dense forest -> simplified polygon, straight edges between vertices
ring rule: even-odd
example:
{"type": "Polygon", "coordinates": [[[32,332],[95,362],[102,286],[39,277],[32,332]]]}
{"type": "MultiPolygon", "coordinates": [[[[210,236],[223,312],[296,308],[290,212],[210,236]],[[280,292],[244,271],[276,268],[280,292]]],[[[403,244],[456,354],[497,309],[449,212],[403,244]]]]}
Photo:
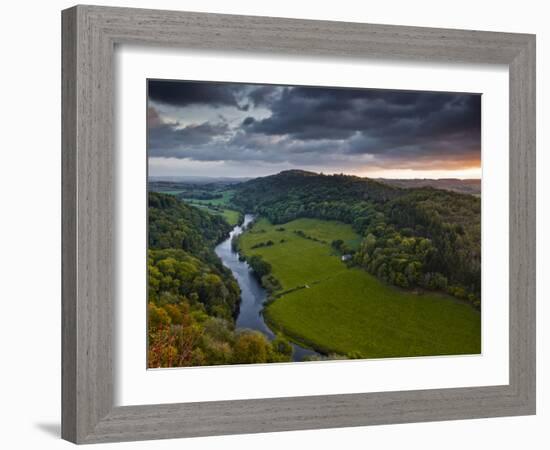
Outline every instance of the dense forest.
{"type": "Polygon", "coordinates": [[[233,187],[236,191],[232,201],[237,208],[266,217],[273,223],[280,224],[303,217],[342,221],[350,224],[364,238],[358,250],[349,249],[336,241],[334,245],[341,253],[353,255],[350,261],[389,283],[404,288],[421,288],[445,291],[456,297],[467,300],[476,307],[480,308],[481,274],[481,200],[473,196],[430,188],[404,189],[370,179],[344,175],[327,175],[295,170],[251,180],[233,187]]]}
{"type": "Polygon", "coordinates": [[[239,286],[229,270],[223,266],[214,252],[214,246],[227,237],[231,227],[222,216],[211,214],[189,205],[170,195],[150,192],[148,198],[148,364],[150,368],[204,365],[290,361],[292,351],[290,344],[280,336],[270,342],[262,333],[251,331],[236,331],[234,320],[239,308],[240,294],[239,286]]]}

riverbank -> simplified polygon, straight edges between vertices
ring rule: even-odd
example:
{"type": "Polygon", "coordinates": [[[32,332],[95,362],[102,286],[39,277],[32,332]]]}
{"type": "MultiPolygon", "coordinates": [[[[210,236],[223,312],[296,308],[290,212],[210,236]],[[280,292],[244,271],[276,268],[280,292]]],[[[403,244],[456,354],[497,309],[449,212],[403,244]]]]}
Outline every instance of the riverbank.
{"type": "MultiPolygon", "coordinates": [[[[263,334],[270,340],[275,339],[275,334],[265,321],[263,312],[265,304],[268,298],[268,293],[258,280],[252,271],[248,263],[240,257],[239,253],[232,248],[232,240],[241,235],[254,220],[254,216],[250,214],[246,214],[241,224],[234,227],[227,239],[222,242],[215,247],[215,252],[225,266],[231,271],[241,290],[241,301],[239,311],[235,323],[237,329],[247,329],[259,331],[263,334]]],[[[291,342],[293,349],[293,361],[298,362],[309,356],[317,356],[318,353],[297,343],[291,342]]]]}

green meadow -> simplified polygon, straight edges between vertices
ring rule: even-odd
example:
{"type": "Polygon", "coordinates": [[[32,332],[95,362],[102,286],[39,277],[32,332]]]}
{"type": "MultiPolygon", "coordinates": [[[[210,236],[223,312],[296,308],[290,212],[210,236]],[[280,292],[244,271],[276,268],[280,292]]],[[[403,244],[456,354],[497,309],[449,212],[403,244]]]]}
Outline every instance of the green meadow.
{"type": "Polygon", "coordinates": [[[241,213],[237,211],[230,209],[219,207],[213,207],[207,204],[196,204],[192,204],[192,205],[201,209],[211,214],[222,215],[229,224],[233,226],[237,225],[240,221],[241,217],[241,213]]]}
{"type": "Polygon", "coordinates": [[[230,202],[234,194],[234,190],[226,190],[218,192],[222,195],[222,197],[213,199],[197,199],[189,197],[182,197],[182,200],[196,205],[198,204],[216,206],[227,206],[230,202]]]}
{"type": "Polygon", "coordinates": [[[240,222],[241,216],[239,212],[229,208],[230,202],[234,192],[230,190],[220,192],[223,196],[220,198],[206,200],[190,198],[182,198],[182,200],[196,207],[198,207],[212,214],[222,215],[230,225],[235,226],[240,222]]]}
{"type": "Polygon", "coordinates": [[[177,195],[185,191],[181,190],[159,190],[158,192],[165,194],[173,195],[177,195]]]}
{"type": "Polygon", "coordinates": [[[240,251],[246,256],[259,255],[272,266],[272,273],[282,286],[273,296],[272,301],[265,307],[264,316],[271,327],[298,342],[309,346],[325,354],[336,353],[352,357],[371,358],[480,353],[481,318],[479,311],[467,304],[444,294],[415,292],[399,289],[385,284],[360,268],[348,268],[331,246],[333,240],[341,239],[352,249],[361,239],[350,226],[339,222],[310,219],[298,219],[282,225],[274,225],[262,218],[239,238],[240,251]]]}
{"type": "Polygon", "coordinates": [[[265,219],[260,219],[240,237],[240,250],[245,255],[259,254],[272,265],[272,273],[280,282],[284,291],[308,284],[313,284],[334,276],[339,272],[347,269],[330,245],[333,239],[341,239],[350,244],[356,243],[358,237],[350,225],[334,221],[326,221],[311,219],[298,219],[283,225],[272,225],[265,219]],[[317,241],[299,236],[296,231],[302,231],[308,236],[317,239],[317,241]],[[274,245],[261,247],[256,246],[272,241],[274,245]]]}
{"type": "Polygon", "coordinates": [[[234,226],[238,224],[240,220],[241,216],[241,214],[237,211],[229,209],[224,209],[222,213],[222,215],[230,225],[234,226]]]}

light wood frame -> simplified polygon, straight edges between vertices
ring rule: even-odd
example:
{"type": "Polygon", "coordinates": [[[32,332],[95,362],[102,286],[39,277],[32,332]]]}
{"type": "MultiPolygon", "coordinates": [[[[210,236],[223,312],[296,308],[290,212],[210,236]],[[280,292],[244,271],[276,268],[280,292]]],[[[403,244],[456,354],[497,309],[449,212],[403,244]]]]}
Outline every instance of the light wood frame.
{"type": "Polygon", "coordinates": [[[535,414],[535,39],[533,35],[258,17],[87,6],[76,6],[62,12],[62,210],[62,438],[78,443],[86,443],[357,426],[364,425],[535,414]],[[143,44],[183,48],[318,56],[334,58],[381,58],[423,61],[504,64],[509,68],[510,104],[510,175],[509,384],[498,386],[246,400],[114,407],[113,399],[113,325],[114,279],[113,246],[114,130],[113,53],[116,44],[143,44]]]}

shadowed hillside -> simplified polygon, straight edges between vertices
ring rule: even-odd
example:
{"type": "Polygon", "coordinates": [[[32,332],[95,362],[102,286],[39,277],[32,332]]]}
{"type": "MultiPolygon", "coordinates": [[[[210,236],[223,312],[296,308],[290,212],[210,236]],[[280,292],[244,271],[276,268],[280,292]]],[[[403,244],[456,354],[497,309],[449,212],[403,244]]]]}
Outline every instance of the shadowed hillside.
{"type": "Polygon", "coordinates": [[[477,195],[481,194],[481,179],[457,179],[453,178],[439,179],[384,179],[382,178],[378,181],[394,186],[404,188],[416,188],[429,187],[457,192],[465,194],[477,195]]]}

